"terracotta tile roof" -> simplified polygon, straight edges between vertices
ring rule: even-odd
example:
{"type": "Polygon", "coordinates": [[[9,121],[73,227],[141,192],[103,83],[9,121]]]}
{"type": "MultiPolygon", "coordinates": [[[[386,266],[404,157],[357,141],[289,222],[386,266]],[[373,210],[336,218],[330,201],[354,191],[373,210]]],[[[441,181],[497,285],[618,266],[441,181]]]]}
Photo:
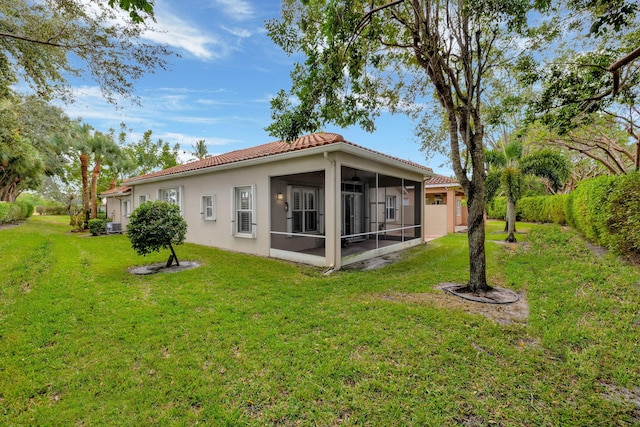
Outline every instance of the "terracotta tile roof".
{"type": "Polygon", "coordinates": [[[424,184],[427,185],[434,186],[438,185],[445,186],[457,185],[459,184],[457,180],[458,179],[448,177],[441,175],[435,175],[425,180],[424,184]]]}
{"type": "Polygon", "coordinates": [[[110,189],[106,190],[100,193],[100,196],[119,195],[123,195],[128,193],[131,191],[131,187],[127,186],[119,186],[121,187],[117,187],[110,189]]]}
{"type": "Polygon", "coordinates": [[[277,141],[231,152],[176,166],[144,175],[135,177],[125,180],[128,183],[134,183],[137,181],[151,179],[175,174],[220,166],[253,159],[291,152],[338,143],[345,143],[394,160],[399,161],[411,166],[420,168],[425,170],[431,172],[431,169],[419,164],[405,160],[386,155],[346,141],[341,134],[322,132],[303,136],[291,143],[281,141],[277,141]]]}

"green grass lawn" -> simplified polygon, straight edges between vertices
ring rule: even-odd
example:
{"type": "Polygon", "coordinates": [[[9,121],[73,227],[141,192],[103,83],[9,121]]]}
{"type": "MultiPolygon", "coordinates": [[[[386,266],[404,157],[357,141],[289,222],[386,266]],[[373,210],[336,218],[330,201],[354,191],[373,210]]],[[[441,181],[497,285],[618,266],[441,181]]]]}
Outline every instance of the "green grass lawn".
{"type": "MultiPolygon", "coordinates": [[[[165,261],[169,253],[138,257],[124,235],[93,237],[70,233],[67,217],[34,217],[21,226],[0,231],[0,425],[159,425],[424,426],[458,425],[469,426],[603,426],[640,424],[640,406],[630,401],[640,397],[640,272],[612,256],[596,257],[573,231],[554,226],[519,224],[521,245],[510,247],[489,241],[487,245],[490,282],[526,295],[530,312],[526,323],[499,324],[483,316],[426,299],[388,298],[394,295],[443,294],[433,288],[440,282],[465,282],[467,275],[466,235],[451,235],[407,251],[399,262],[374,271],[342,271],[325,277],[319,269],[188,244],[176,247],[179,259],[199,261],[203,266],[178,273],[135,276],[126,271],[132,266],[165,261]]],[[[501,223],[489,223],[487,240],[504,240],[501,223]]]]}

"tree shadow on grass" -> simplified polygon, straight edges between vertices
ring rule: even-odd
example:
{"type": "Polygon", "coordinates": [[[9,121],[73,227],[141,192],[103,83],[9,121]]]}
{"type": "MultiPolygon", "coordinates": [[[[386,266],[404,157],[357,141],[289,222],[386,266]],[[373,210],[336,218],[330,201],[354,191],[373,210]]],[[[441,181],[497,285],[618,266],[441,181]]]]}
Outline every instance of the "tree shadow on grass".
{"type": "Polygon", "coordinates": [[[196,261],[182,261],[179,266],[175,265],[169,266],[171,267],[166,267],[166,263],[156,263],[148,265],[142,266],[133,267],[127,270],[132,274],[137,275],[146,275],[160,273],[173,273],[177,272],[191,269],[199,267],[201,264],[196,261]]]}

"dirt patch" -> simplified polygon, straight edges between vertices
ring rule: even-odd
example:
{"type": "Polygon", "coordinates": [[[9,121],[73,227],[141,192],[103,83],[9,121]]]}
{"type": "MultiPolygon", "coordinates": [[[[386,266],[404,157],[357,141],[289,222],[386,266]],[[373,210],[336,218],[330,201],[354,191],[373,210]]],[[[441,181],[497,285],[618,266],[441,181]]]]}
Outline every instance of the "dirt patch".
{"type": "Polygon", "coordinates": [[[17,224],[0,224],[0,230],[4,229],[8,229],[18,227],[16,226],[22,225],[19,223],[17,224]]]}
{"type": "Polygon", "coordinates": [[[509,304],[516,303],[519,299],[519,295],[512,291],[504,288],[494,287],[487,291],[478,291],[474,292],[469,289],[467,285],[463,285],[454,283],[441,283],[438,288],[453,295],[470,301],[491,304],[509,304]]]}
{"type": "MultiPolygon", "coordinates": [[[[528,318],[529,312],[528,304],[524,293],[518,293],[518,302],[507,304],[489,304],[466,300],[443,291],[440,293],[416,293],[412,294],[402,293],[390,293],[379,296],[382,299],[399,302],[430,304],[445,309],[451,309],[460,310],[472,314],[482,315],[500,324],[525,324],[528,318]]],[[[450,282],[436,285],[435,289],[441,290],[446,286],[451,286],[450,282]]]]}
{"type": "Polygon", "coordinates": [[[608,253],[607,249],[601,246],[596,245],[590,242],[585,240],[585,243],[588,249],[595,255],[599,258],[605,257],[604,256],[608,253]]]}
{"type": "Polygon", "coordinates": [[[398,261],[404,257],[404,251],[398,251],[396,252],[390,253],[382,256],[369,259],[351,264],[347,265],[342,268],[344,270],[362,270],[360,271],[372,270],[380,268],[398,261]]]}
{"type": "Polygon", "coordinates": [[[170,267],[165,267],[166,263],[158,263],[130,268],[128,271],[132,274],[139,275],[144,275],[160,273],[173,273],[186,270],[195,268],[200,266],[200,263],[196,261],[181,261],[179,266],[173,265],[170,267]]]}
{"type": "Polygon", "coordinates": [[[519,251],[526,251],[530,248],[530,244],[527,242],[508,242],[504,240],[487,240],[487,242],[495,243],[514,253],[519,251]]]}
{"type": "Polygon", "coordinates": [[[634,424],[640,422],[640,387],[635,387],[632,389],[622,387],[606,382],[599,383],[606,389],[602,394],[605,399],[618,403],[631,405],[634,408],[629,412],[633,420],[634,424]]]}

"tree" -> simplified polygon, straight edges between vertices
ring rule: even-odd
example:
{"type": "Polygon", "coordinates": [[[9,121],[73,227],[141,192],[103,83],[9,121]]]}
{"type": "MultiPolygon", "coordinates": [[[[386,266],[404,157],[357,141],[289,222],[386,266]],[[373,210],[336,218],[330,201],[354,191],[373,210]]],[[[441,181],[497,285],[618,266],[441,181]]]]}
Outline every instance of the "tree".
{"type": "Polygon", "coordinates": [[[140,255],[145,255],[152,252],[157,252],[161,249],[170,249],[171,253],[165,267],[170,267],[174,260],[179,267],[179,261],[172,246],[183,243],[186,235],[187,225],[181,214],[178,206],[162,201],[154,202],[147,202],[141,205],[131,213],[127,227],[127,236],[130,240],[133,249],[140,255]]]}
{"type": "MultiPolygon", "coordinates": [[[[144,22],[145,15],[153,19],[153,3],[151,3],[146,0],[118,0],[118,7],[125,11],[129,11],[129,15],[133,22],[140,23],[144,22]]],[[[110,7],[114,8],[116,5],[116,0],[109,0],[108,3],[110,7]]]]}
{"type": "MultiPolygon", "coordinates": [[[[613,173],[617,174],[640,169],[640,134],[637,123],[640,119],[640,111],[637,100],[640,95],[640,49],[637,44],[640,33],[639,7],[636,2],[624,0],[609,1],[601,0],[573,0],[568,2],[567,18],[563,22],[568,23],[568,29],[575,36],[559,40],[556,54],[546,54],[552,60],[536,61],[532,56],[519,64],[520,78],[523,87],[542,87],[530,103],[530,120],[546,126],[557,135],[555,142],[571,150],[575,150],[601,163],[613,173]],[[621,141],[610,132],[599,134],[603,126],[627,130],[626,139],[621,141]],[[584,139],[590,129],[594,130],[589,138],[584,139]]],[[[558,34],[568,34],[560,26],[558,34]]]]}
{"type": "Polygon", "coordinates": [[[635,164],[637,157],[637,143],[630,139],[630,134],[636,134],[639,139],[640,135],[631,122],[625,130],[617,119],[607,114],[594,113],[590,115],[591,122],[571,129],[564,132],[555,131],[552,127],[542,125],[537,123],[530,126],[527,133],[534,134],[535,144],[542,146],[547,146],[551,145],[574,152],[582,157],[600,165],[598,174],[604,173],[614,175],[625,174],[635,169],[635,164]]]}
{"type": "Polygon", "coordinates": [[[518,141],[513,141],[498,149],[491,150],[486,153],[487,163],[490,168],[486,182],[487,200],[491,200],[501,189],[507,199],[507,242],[515,242],[516,203],[522,197],[524,190],[526,175],[539,177],[545,180],[554,192],[559,190],[570,175],[570,163],[560,153],[548,150],[544,150],[525,155],[523,149],[523,145],[518,141]]]}
{"type": "Polygon", "coordinates": [[[167,168],[179,164],[179,154],[180,146],[177,142],[172,148],[169,143],[159,139],[154,142],[152,139],[152,130],[147,130],[139,141],[132,143],[126,144],[127,136],[126,124],[122,123],[120,132],[118,138],[120,145],[125,145],[123,149],[135,167],[127,171],[132,175],[143,175],[153,171],[167,168]]]}
{"type": "Polygon", "coordinates": [[[92,134],[93,128],[85,123],[75,122],[70,129],[69,139],[70,141],[70,151],[78,157],[80,165],[82,189],[82,194],[83,210],[85,218],[85,226],[90,218],[90,191],[88,173],[89,169],[91,146],[92,134]]]}
{"type": "Polygon", "coordinates": [[[191,154],[199,160],[201,160],[207,157],[208,157],[208,149],[205,140],[198,140],[195,145],[192,145],[193,152],[192,150],[191,154]]]}
{"type": "Polygon", "coordinates": [[[164,46],[142,42],[142,35],[154,29],[139,19],[152,11],[149,3],[144,0],[119,0],[118,5],[132,14],[129,20],[123,19],[122,12],[109,6],[114,4],[114,0],[110,0],[108,4],[101,0],[92,0],[85,2],[78,0],[54,0],[46,2],[34,2],[26,0],[0,0],[0,68],[3,77],[23,81],[28,85],[42,98],[68,100],[72,98],[71,88],[67,80],[68,76],[88,75],[101,87],[103,95],[109,102],[116,102],[119,96],[131,98],[134,82],[146,73],[166,66],[166,58],[171,52],[164,46]],[[77,60],[85,66],[81,69],[77,60]]]}
{"type": "Polygon", "coordinates": [[[491,289],[486,280],[484,213],[484,125],[481,109],[483,93],[488,89],[484,79],[491,68],[499,66],[504,59],[500,53],[522,42],[530,3],[523,0],[489,0],[480,2],[463,0],[307,1],[300,4],[292,0],[284,0],[281,20],[268,21],[267,26],[270,37],[288,53],[301,52],[305,57],[305,63],[296,65],[292,74],[293,88],[290,93],[281,90],[272,101],[273,124],[267,128],[272,135],[290,141],[305,132],[315,131],[328,122],[343,126],[357,124],[370,132],[374,130],[374,120],[384,107],[396,112],[415,114],[418,103],[434,93],[448,129],[450,159],[457,178],[467,197],[469,212],[468,240],[469,244],[470,272],[468,287],[472,292],[491,289]]]}
{"type": "Polygon", "coordinates": [[[94,166],[92,170],[91,185],[91,218],[97,218],[97,205],[98,183],[98,179],[102,170],[102,166],[105,161],[108,163],[117,162],[117,158],[123,156],[122,152],[113,140],[111,135],[99,132],[95,132],[91,138],[89,147],[92,155],[93,156],[94,166]]]}
{"type": "Polygon", "coordinates": [[[8,91],[5,98],[0,100],[0,200],[13,201],[23,190],[34,190],[39,187],[45,176],[51,176],[60,172],[64,163],[64,149],[55,136],[62,132],[68,124],[68,120],[61,110],[33,97],[21,97],[8,91]]]}

